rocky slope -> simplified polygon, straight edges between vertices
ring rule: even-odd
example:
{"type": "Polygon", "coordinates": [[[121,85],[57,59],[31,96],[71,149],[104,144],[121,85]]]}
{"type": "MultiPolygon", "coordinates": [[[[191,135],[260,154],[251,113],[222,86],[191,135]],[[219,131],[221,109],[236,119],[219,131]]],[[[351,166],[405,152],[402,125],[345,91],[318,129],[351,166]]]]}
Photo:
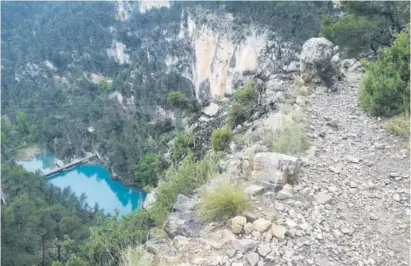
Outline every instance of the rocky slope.
{"type": "MultiPolygon", "coordinates": [[[[387,133],[382,126],[384,121],[369,117],[360,110],[357,101],[358,84],[362,74],[360,65],[353,60],[345,60],[340,66],[346,66],[337,90],[330,93],[326,87],[313,85],[314,90],[307,96],[298,95],[295,89],[289,81],[266,84],[267,90],[265,97],[276,103],[278,109],[271,111],[261,118],[245,125],[245,135],[252,143],[247,147],[233,144],[231,151],[221,163],[222,174],[197,191],[192,197],[179,195],[170,216],[165,225],[166,237],[153,238],[146,243],[146,248],[159,261],[159,265],[230,265],[234,266],[257,265],[410,265],[409,244],[410,205],[409,184],[409,155],[402,140],[387,133]],[[246,184],[246,191],[252,203],[250,210],[222,224],[208,224],[201,221],[196,210],[206,187],[213,186],[218,178],[229,177],[232,181],[246,184]],[[296,157],[272,152],[260,142],[261,136],[267,127],[280,128],[286,120],[299,120],[310,139],[310,149],[296,157]],[[299,182],[293,186],[283,184],[284,173],[298,177],[299,182]],[[252,159],[247,155],[250,148],[256,153],[252,159]],[[254,170],[249,175],[250,159],[254,170]]],[[[319,57],[331,59],[332,55],[320,53],[319,57]]],[[[316,40],[316,48],[321,47],[322,40],[316,40]]],[[[329,43],[325,49],[332,49],[329,43]]]]}

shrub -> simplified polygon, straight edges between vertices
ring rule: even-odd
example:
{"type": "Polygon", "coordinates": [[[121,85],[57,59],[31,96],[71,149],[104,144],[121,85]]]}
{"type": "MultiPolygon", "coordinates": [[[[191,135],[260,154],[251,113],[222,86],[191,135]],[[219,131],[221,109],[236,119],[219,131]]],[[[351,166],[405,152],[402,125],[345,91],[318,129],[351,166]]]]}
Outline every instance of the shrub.
{"type": "Polygon", "coordinates": [[[296,75],[295,77],[294,75],[294,82],[292,87],[295,91],[298,94],[303,96],[307,96],[310,92],[310,91],[309,87],[305,86],[305,82],[304,81],[301,77],[296,75]]]}
{"type": "Polygon", "coordinates": [[[157,225],[161,226],[167,217],[167,216],[173,205],[178,194],[182,194],[187,195],[191,194],[194,189],[204,184],[212,176],[217,172],[216,159],[206,156],[202,161],[195,162],[192,154],[189,154],[183,161],[181,165],[176,168],[174,167],[169,169],[166,174],[166,179],[169,183],[163,183],[159,185],[156,194],[156,203],[150,211],[151,217],[155,220],[157,225]]]}
{"type": "Polygon", "coordinates": [[[175,136],[172,151],[172,156],[173,160],[175,163],[183,157],[186,156],[189,151],[193,148],[194,144],[194,138],[192,134],[193,133],[185,132],[180,132],[175,136]]]}
{"type": "Polygon", "coordinates": [[[255,90],[254,86],[254,82],[252,80],[248,80],[242,89],[235,93],[235,100],[239,102],[246,103],[247,103],[251,102],[255,100],[257,96],[255,90]]]}
{"type": "Polygon", "coordinates": [[[180,91],[172,90],[168,95],[168,96],[167,100],[169,105],[173,108],[184,108],[186,105],[187,101],[183,93],[180,91]]]}
{"type": "Polygon", "coordinates": [[[232,127],[234,127],[246,121],[251,117],[252,107],[252,106],[244,104],[234,101],[230,106],[228,112],[228,121],[227,119],[228,124],[232,127]]]}
{"type": "Polygon", "coordinates": [[[367,70],[366,74],[362,82],[359,94],[359,101],[362,108],[371,115],[378,116],[392,116],[397,115],[403,112],[408,113],[410,108],[409,101],[410,88],[409,81],[410,48],[409,33],[409,28],[404,32],[399,34],[391,47],[379,52],[378,59],[374,62],[362,61],[365,65],[367,70]]]}
{"type": "Polygon", "coordinates": [[[207,190],[202,201],[200,210],[200,214],[205,221],[224,221],[230,218],[239,214],[245,210],[249,207],[249,200],[246,196],[243,186],[237,184],[233,185],[229,180],[223,180],[214,188],[207,190]]]}
{"type": "Polygon", "coordinates": [[[142,190],[147,193],[150,193],[153,189],[153,187],[149,185],[145,185],[147,186],[144,186],[142,190]]]}
{"type": "Polygon", "coordinates": [[[307,149],[309,144],[307,139],[302,130],[301,126],[294,122],[290,122],[285,125],[284,129],[271,130],[267,130],[264,133],[263,140],[265,144],[269,147],[275,152],[291,155],[297,154],[307,149]]]}
{"type": "Polygon", "coordinates": [[[384,128],[391,133],[395,135],[396,135],[409,139],[410,133],[410,126],[409,115],[402,115],[392,119],[384,124],[384,128]]]}
{"type": "Polygon", "coordinates": [[[157,185],[158,179],[158,174],[162,171],[161,166],[161,161],[158,155],[157,155],[153,153],[148,153],[142,158],[140,160],[137,167],[134,171],[135,180],[138,186],[141,187],[154,187],[157,185]]]}
{"type": "Polygon", "coordinates": [[[216,129],[212,132],[211,141],[214,151],[222,151],[226,150],[229,144],[232,139],[232,133],[231,129],[221,128],[220,129],[216,129]]]}
{"type": "Polygon", "coordinates": [[[229,108],[228,113],[228,118],[227,122],[232,128],[244,122],[250,118],[252,114],[252,109],[255,102],[257,98],[257,94],[256,94],[253,81],[249,80],[242,89],[236,92],[234,96],[234,99],[229,108]]]}
{"type": "Polygon", "coordinates": [[[138,246],[134,247],[129,246],[124,250],[120,252],[120,266],[151,266],[153,263],[153,258],[148,253],[142,246],[138,246]]]}
{"type": "Polygon", "coordinates": [[[113,86],[111,82],[107,82],[106,80],[101,80],[99,83],[100,90],[101,89],[105,91],[109,91],[108,92],[112,91],[113,86]]]}

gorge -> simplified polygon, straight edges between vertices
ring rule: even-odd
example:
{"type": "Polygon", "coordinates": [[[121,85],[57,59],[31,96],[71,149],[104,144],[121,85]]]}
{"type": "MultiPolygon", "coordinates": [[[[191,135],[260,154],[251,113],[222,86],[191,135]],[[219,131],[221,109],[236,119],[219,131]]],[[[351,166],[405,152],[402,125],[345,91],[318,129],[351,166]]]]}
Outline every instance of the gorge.
{"type": "Polygon", "coordinates": [[[1,247],[1,264],[13,266],[110,266],[199,265],[203,266],[336,265],[409,265],[409,147],[410,79],[409,2],[356,1],[252,1],[246,2],[128,1],[1,2],[1,8],[1,247]],[[77,163],[78,158],[88,158],[83,162],[49,177],[44,174],[56,166],[77,163]]]}

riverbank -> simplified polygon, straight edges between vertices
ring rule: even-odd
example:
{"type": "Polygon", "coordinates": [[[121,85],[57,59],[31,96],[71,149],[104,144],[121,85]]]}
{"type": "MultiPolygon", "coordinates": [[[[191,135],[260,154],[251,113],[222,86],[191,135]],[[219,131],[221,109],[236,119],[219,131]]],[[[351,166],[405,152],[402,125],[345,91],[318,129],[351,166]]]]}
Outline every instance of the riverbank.
{"type": "Polygon", "coordinates": [[[16,151],[15,156],[14,156],[16,160],[29,160],[33,159],[36,155],[40,154],[44,151],[37,145],[33,145],[25,148],[22,148],[16,151]]]}

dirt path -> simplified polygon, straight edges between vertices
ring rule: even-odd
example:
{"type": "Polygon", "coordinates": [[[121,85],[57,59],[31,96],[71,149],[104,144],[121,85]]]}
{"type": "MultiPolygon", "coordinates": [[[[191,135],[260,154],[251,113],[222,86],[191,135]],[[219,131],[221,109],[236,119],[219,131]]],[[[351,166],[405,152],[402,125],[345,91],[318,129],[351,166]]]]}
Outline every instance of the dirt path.
{"type": "Polygon", "coordinates": [[[309,247],[300,251],[307,257],[311,257],[316,265],[410,265],[410,234],[409,157],[404,149],[407,144],[402,140],[387,133],[382,126],[382,122],[375,118],[369,117],[362,112],[358,105],[357,96],[357,87],[359,75],[349,74],[337,93],[316,93],[310,100],[312,108],[311,126],[310,130],[313,135],[313,143],[318,149],[311,165],[303,169],[303,180],[307,193],[315,198],[320,194],[329,204],[314,204],[309,210],[311,217],[310,223],[313,228],[310,235],[311,239],[309,247]]]}

